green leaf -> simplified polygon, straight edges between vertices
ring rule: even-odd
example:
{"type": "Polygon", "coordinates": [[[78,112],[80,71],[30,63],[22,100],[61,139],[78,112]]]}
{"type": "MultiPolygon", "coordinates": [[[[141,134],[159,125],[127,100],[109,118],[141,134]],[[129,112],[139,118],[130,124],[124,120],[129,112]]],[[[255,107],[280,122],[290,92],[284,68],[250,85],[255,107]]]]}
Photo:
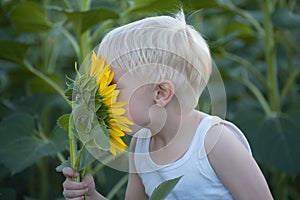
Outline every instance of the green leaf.
{"type": "Polygon", "coordinates": [[[71,12],[63,11],[63,12],[67,17],[69,21],[73,24],[75,31],[79,34],[83,33],[94,26],[108,19],[115,19],[119,17],[119,15],[113,11],[107,9],[102,8],[98,9],[85,11],[77,11],[71,12]]]}
{"type": "Polygon", "coordinates": [[[202,1],[196,0],[188,0],[183,2],[184,7],[187,7],[193,9],[209,8],[213,8],[218,6],[217,0],[202,1]]]}
{"type": "Polygon", "coordinates": [[[68,167],[70,167],[70,160],[68,159],[66,160],[58,166],[56,168],[57,173],[58,172],[62,172],[63,168],[68,167]]]}
{"type": "MultiPolygon", "coordinates": [[[[79,167],[78,170],[80,171],[84,169],[86,169],[86,167],[93,163],[96,159],[84,146],[84,148],[82,151],[83,151],[81,155],[79,163],[79,167]]],[[[56,171],[58,172],[62,172],[63,168],[67,167],[71,167],[69,158],[66,160],[58,166],[56,167],[56,171]]],[[[76,154],[79,155],[79,153],[76,154]]],[[[100,153],[99,155],[101,155],[100,153]]]]}
{"type": "Polygon", "coordinates": [[[161,200],[166,198],[168,194],[169,194],[179,181],[182,177],[183,176],[181,176],[170,180],[168,180],[162,183],[156,188],[155,189],[152,194],[150,198],[150,200],[161,200]]]}
{"type": "Polygon", "coordinates": [[[69,123],[70,114],[65,114],[61,116],[60,116],[58,120],[57,119],[57,124],[66,131],[68,131],[68,127],[69,123]]]}
{"type": "Polygon", "coordinates": [[[10,18],[12,22],[16,27],[18,31],[23,32],[29,32],[46,31],[50,29],[51,29],[51,23],[46,19],[45,10],[38,5],[37,3],[29,1],[27,1],[19,4],[18,4],[12,12],[10,16],[10,18]]]}
{"type": "MultiPolygon", "coordinates": [[[[37,77],[36,77],[29,80],[27,85],[26,86],[30,93],[57,93],[57,91],[52,87],[44,81],[41,79],[37,77]]],[[[59,76],[54,74],[47,74],[47,77],[56,83],[57,83],[57,85],[62,87],[61,81],[59,76]]]]}
{"type": "Polygon", "coordinates": [[[275,27],[285,29],[289,29],[291,30],[300,28],[300,15],[297,15],[293,13],[289,10],[285,8],[278,8],[272,13],[271,20],[275,27]]]}
{"type": "Polygon", "coordinates": [[[240,38],[250,37],[254,36],[254,33],[250,26],[244,23],[239,22],[236,22],[232,23],[225,27],[225,33],[228,34],[235,32],[239,33],[238,34],[237,36],[240,38]]]}
{"type": "MultiPolygon", "coordinates": [[[[79,167],[78,170],[81,171],[85,169],[86,169],[86,167],[92,164],[96,159],[89,151],[85,148],[83,151],[82,155],[81,155],[79,163],[79,167]]],[[[56,171],[58,172],[62,172],[63,168],[67,167],[71,167],[69,158],[63,162],[58,166],[56,167],[56,171]]]]}
{"type": "Polygon", "coordinates": [[[0,124],[0,162],[2,163],[14,174],[23,170],[39,160],[41,158],[44,156],[53,155],[62,150],[66,148],[67,144],[67,136],[63,132],[63,130],[58,127],[54,128],[49,139],[42,139],[35,134],[36,133],[35,126],[36,128],[35,122],[33,117],[27,113],[14,113],[4,118],[0,124]]]}
{"type": "Polygon", "coordinates": [[[184,8],[188,8],[184,10],[195,10],[205,8],[214,8],[223,7],[221,6],[229,7],[233,6],[233,4],[231,0],[186,0],[188,1],[184,1],[183,4],[184,8]]]}
{"type": "Polygon", "coordinates": [[[246,135],[252,148],[254,156],[258,162],[265,164],[270,164],[274,166],[278,169],[286,172],[290,175],[294,177],[300,172],[300,159],[299,161],[300,153],[299,149],[300,139],[300,133],[299,135],[300,126],[298,120],[296,120],[300,118],[300,114],[292,117],[288,114],[283,114],[273,117],[268,117],[264,116],[261,112],[253,110],[246,110],[246,111],[238,113],[235,117],[234,121],[239,125],[246,135]]]}
{"type": "Polygon", "coordinates": [[[14,188],[10,188],[2,187],[0,189],[0,199],[4,199],[15,200],[17,199],[17,193],[15,189],[14,188]]]}
{"type": "Polygon", "coordinates": [[[178,0],[167,0],[163,1],[159,0],[146,0],[148,1],[142,0],[134,0],[133,6],[126,11],[125,12],[126,15],[136,14],[155,13],[168,10],[177,10],[179,6],[180,5],[178,0]]]}
{"type": "MultiPolygon", "coordinates": [[[[50,143],[49,145],[51,146],[52,150],[49,155],[53,155],[66,149],[69,145],[69,143],[68,136],[64,130],[57,126],[55,126],[52,130],[50,134],[49,141],[46,141],[47,144],[50,143]]],[[[49,154],[44,154],[47,155],[49,154]]]]}
{"type": "Polygon", "coordinates": [[[0,41],[0,59],[8,61],[22,65],[25,59],[29,46],[29,45],[22,43],[14,41],[9,41],[9,40],[7,41],[0,41]]]}

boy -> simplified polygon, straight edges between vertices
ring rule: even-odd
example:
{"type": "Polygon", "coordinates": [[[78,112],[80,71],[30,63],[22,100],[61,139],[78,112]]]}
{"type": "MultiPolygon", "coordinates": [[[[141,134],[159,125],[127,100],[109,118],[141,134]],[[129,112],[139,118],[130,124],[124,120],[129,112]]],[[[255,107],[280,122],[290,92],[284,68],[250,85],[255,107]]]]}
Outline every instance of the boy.
{"type": "MultiPolygon", "coordinates": [[[[120,91],[119,100],[127,102],[126,114],[136,124],[130,128],[136,133],[131,141],[129,161],[130,167],[126,198],[134,200],[148,199],[157,185],[167,180],[181,176],[182,178],[166,199],[273,199],[268,186],[260,170],[252,156],[249,144],[239,129],[231,123],[195,110],[199,98],[208,81],[211,71],[211,58],[206,42],[194,29],[185,23],[184,16],[181,11],[175,18],[164,16],[147,18],[118,28],[110,32],[102,41],[98,50],[98,56],[106,58],[107,63],[110,64],[115,74],[113,82],[117,84],[120,91]]],[[[63,195],[68,199],[83,199],[84,194],[90,199],[106,199],[95,190],[95,184],[92,176],[86,175],[79,184],[70,180],[79,175],[70,168],[66,168],[62,171],[66,177],[63,195]]]]}

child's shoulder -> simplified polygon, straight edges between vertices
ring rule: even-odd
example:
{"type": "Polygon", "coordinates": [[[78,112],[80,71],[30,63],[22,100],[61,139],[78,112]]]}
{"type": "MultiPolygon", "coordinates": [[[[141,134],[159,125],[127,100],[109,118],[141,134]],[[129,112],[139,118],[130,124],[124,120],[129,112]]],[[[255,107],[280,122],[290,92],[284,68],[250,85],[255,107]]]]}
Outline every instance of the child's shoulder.
{"type": "Polygon", "coordinates": [[[216,151],[220,150],[219,152],[221,153],[231,147],[241,148],[247,151],[251,156],[251,151],[250,146],[243,132],[233,123],[229,121],[220,118],[216,116],[208,116],[210,119],[209,127],[205,135],[205,139],[204,141],[205,147],[207,154],[212,151],[214,150],[216,151]]]}

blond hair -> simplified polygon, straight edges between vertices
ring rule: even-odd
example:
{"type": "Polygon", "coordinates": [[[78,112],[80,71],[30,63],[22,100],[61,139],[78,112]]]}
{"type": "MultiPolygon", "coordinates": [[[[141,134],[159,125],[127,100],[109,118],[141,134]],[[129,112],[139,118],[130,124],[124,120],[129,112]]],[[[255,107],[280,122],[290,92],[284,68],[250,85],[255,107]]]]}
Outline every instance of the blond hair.
{"type": "Polygon", "coordinates": [[[209,79],[211,72],[211,58],[208,45],[199,33],[191,26],[186,24],[184,14],[181,10],[175,17],[165,16],[149,17],[120,27],[113,30],[107,34],[99,45],[98,56],[106,58],[108,64],[125,70],[130,71],[140,68],[139,72],[153,83],[166,79],[172,81],[175,87],[175,93],[177,98],[179,98],[183,109],[191,109],[196,107],[199,98],[209,79]]]}

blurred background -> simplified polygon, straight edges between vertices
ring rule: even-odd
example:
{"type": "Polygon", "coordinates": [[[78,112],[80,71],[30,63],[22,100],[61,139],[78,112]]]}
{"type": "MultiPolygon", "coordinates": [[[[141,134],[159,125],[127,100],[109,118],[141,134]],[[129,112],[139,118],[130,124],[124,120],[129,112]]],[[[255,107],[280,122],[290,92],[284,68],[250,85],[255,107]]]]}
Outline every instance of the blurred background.
{"type": "MultiPolygon", "coordinates": [[[[213,58],[222,76],[226,90],[227,104],[226,118],[235,123],[243,130],[249,141],[255,158],[263,171],[275,199],[282,200],[300,199],[300,86],[300,2],[295,0],[143,0],[33,0],[2,0],[0,6],[0,199],[44,199],[62,199],[62,185],[64,178],[61,173],[56,172],[55,168],[68,157],[68,140],[67,133],[57,125],[57,119],[71,110],[64,96],[68,77],[75,78],[74,62],[81,64],[84,59],[101,40],[106,33],[114,28],[145,17],[164,14],[171,15],[182,8],[186,15],[186,21],[202,34],[209,44],[213,58]]],[[[105,166],[103,163],[96,162],[87,169],[95,177],[98,190],[111,199],[123,199],[127,182],[127,174],[105,166]]],[[[199,102],[199,109],[211,113],[210,95],[206,89],[199,102]]]]}

